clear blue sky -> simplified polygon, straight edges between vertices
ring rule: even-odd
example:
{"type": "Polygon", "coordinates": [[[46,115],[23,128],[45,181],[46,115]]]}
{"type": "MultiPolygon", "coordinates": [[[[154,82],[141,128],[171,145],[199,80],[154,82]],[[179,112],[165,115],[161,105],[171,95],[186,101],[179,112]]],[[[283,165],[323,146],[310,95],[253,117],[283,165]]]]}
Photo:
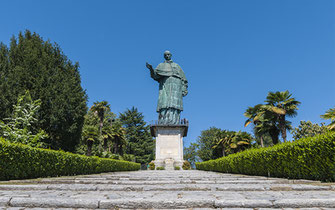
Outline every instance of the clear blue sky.
{"type": "Polygon", "coordinates": [[[163,52],[168,49],[173,53],[172,59],[182,67],[189,82],[189,94],[184,99],[184,111],[181,116],[190,120],[189,134],[185,141],[186,145],[196,140],[201,130],[214,126],[224,129],[252,131],[242,126],[246,119],[243,114],[247,107],[263,102],[268,92],[289,90],[297,100],[302,102],[296,118],[292,119],[293,126],[297,126],[300,120],[310,120],[315,123],[325,122],[318,117],[335,104],[335,1],[329,0],[262,0],[183,1],[177,0],[165,1],[153,0],[139,1],[135,0],[103,1],[44,1],[7,1],[1,2],[0,41],[8,44],[11,36],[28,29],[39,34],[44,38],[58,43],[69,58],[80,63],[80,71],[82,78],[82,85],[87,91],[90,106],[95,101],[106,100],[110,103],[113,112],[118,113],[134,106],[142,112],[147,122],[157,119],[156,107],[158,95],[158,84],[150,78],[149,72],[145,66],[146,60],[154,66],[163,61],[163,52]]]}

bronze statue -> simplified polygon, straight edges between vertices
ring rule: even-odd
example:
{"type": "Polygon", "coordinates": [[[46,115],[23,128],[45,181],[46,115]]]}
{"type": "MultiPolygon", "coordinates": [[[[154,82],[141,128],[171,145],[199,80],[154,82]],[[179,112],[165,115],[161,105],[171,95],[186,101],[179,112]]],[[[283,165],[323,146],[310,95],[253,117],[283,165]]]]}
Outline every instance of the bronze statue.
{"type": "Polygon", "coordinates": [[[180,123],[180,114],[183,109],[183,97],[187,95],[188,91],[188,82],[183,71],[179,65],[171,60],[172,55],[169,51],[165,51],[164,54],[165,61],[157,66],[154,70],[151,64],[146,63],[146,67],[150,70],[151,76],[153,79],[159,82],[159,96],[157,108],[157,112],[159,113],[159,119],[158,123],[165,125],[172,125],[180,123]]]}

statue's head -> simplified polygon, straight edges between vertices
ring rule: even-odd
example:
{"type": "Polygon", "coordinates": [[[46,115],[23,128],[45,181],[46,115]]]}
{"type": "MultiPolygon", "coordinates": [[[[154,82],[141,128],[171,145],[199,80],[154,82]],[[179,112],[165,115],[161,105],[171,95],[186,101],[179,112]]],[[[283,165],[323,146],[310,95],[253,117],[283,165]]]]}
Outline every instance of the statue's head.
{"type": "Polygon", "coordinates": [[[170,51],[165,51],[164,54],[164,58],[169,61],[170,59],[171,61],[172,53],[171,55],[170,51]]]}

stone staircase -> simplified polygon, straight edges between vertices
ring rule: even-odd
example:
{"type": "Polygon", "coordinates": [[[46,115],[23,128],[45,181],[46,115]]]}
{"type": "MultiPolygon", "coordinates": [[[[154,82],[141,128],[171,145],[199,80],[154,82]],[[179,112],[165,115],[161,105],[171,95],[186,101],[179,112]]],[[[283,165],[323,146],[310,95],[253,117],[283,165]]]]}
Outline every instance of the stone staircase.
{"type": "Polygon", "coordinates": [[[231,209],[293,209],[335,209],[335,183],[323,183],[305,180],[293,180],[209,172],[192,170],[188,171],[169,171],[145,171],[121,172],[79,176],[0,182],[0,209],[8,209],[12,210],[27,209],[87,209],[171,209],[222,208],[231,209]]]}

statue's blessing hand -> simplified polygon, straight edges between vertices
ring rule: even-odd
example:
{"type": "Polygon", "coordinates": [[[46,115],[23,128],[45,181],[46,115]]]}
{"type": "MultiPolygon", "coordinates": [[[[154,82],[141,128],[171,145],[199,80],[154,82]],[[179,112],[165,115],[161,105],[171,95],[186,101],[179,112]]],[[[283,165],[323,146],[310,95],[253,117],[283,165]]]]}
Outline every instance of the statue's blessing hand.
{"type": "Polygon", "coordinates": [[[151,70],[152,69],[152,65],[150,65],[150,64],[146,62],[146,67],[151,70]]]}

